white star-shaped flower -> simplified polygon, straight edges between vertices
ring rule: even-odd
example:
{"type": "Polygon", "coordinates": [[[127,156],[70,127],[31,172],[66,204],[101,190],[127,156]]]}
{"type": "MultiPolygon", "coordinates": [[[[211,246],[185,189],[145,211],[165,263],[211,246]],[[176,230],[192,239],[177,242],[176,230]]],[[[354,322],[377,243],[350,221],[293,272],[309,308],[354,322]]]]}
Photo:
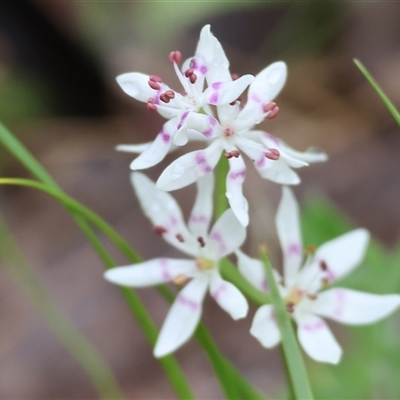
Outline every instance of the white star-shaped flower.
{"type": "Polygon", "coordinates": [[[162,161],[171,148],[172,144],[180,146],[186,144],[189,135],[194,134],[194,139],[198,140],[207,139],[206,135],[197,135],[185,129],[187,119],[196,120],[199,110],[206,113],[214,121],[213,114],[208,99],[213,98],[213,105],[229,104],[237,99],[254,79],[253,75],[244,75],[233,82],[229,74],[229,63],[219,42],[210,32],[210,25],[206,25],[202,29],[196,51],[195,56],[185,61],[182,66],[182,71],[177,67],[182,55],[177,51],[170,54],[169,58],[184,89],[184,94],[178,93],[165,84],[160,77],[136,72],[123,74],[117,77],[117,81],[125,93],[139,101],[146,102],[149,109],[158,113],[169,120],[165,124],[153,142],[137,145],[121,145],[116,148],[119,150],[141,154],[131,163],[131,169],[136,170],[148,168],[162,161]],[[209,86],[205,87],[206,79],[209,86]],[[218,91],[213,87],[218,85],[218,91]]]}
{"type": "MultiPolygon", "coordinates": [[[[400,294],[379,295],[341,288],[322,290],[327,284],[332,283],[346,275],[359,265],[363,258],[369,239],[369,232],[364,229],[356,229],[324,244],[318,248],[314,254],[309,255],[303,266],[303,247],[300,229],[298,205],[290,189],[284,186],[282,199],[276,217],[276,224],[283,253],[283,264],[284,282],[280,282],[280,291],[288,310],[296,321],[298,338],[305,352],[312,358],[317,361],[335,364],[340,361],[342,350],[326,323],[321,317],[325,317],[344,324],[357,325],[374,323],[392,313],[400,304],[400,294]]],[[[273,305],[264,305],[256,312],[250,332],[258,339],[263,346],[269,348],[280,343],[280,333],[276,321],[273,305]]],[[[261,261],[253,259],[238,250],[238,266],[243,275],[259,289],[266,290],[266,282],[261,261]]]]}
{"type": "MultiPolygon", "coordinates": [[[[209,139],[210,143],[207,148],[187,153],[170,164],[163,172],[157,182],[157,187],[167,191],[181,188],[190,184],[211,171],[216,165],[223,150],[229,160],[230,168],[226,181],[227,190],[226,194],[231,208],[241,223],[246,227],[249,221],[248,210],[248,203],[242,192],[242,187],[246,174],[246,167],[240,152],[242,152],[250,158],[261,177],[282,184],[297,184],[301,181],[298,176],[292,169],[302,167],[314,162],[326,161],[327,157],[324,153],[311,149],[303,153],[293,150],[283,142],[270,134],[262,131],[252,130],[255,125],[277,112],[278,108],[272,101],[281,90],[286,80],[287,70],[285,62],[277,62],[272,64],[259,73],[249,87],[248,98],[245,106],[241,108],[240,103],[216,105],[218,115],[218,119],[205,115],[191,114],[187,119],[185,127],[178,132],[177,136],[187,138],[189,132],[196,132],[209,139]]],[[[218,98],[218,84],[214,83],[215,92],[211,94],[208,100],[209,104],[213,104],[213,100],[218,98]]]]}
{"type": "Polygon", "coordinates": [[[174,351],[191,337],[201,317],[203,300],[207,289],[219,305],[235,319],[247,316],[248,304],[245,298],[237,288],[229,282],[223,280],[219,272],[219,260],[237,250],[245,240],[246,232],[231,210],[227,210],[216,222],[208,234],[212,214],[213,174],[209,174],[197,182],[198,194],[187,226],[184,221],[179,206],[170,194],[159,190],[151,180],[141,173],[132,173],[132,182],[144,212],[154,225],[154,231],[162,236],[170,244],[194,259],[157,258],[134,265],[114,268],[105,272],[105,279],[117,284],[134,287],[150,286],[172,281],[179,284],[190,280],[179,293],[172,306],[161,329],[154,351],[155,357],[162,357],[174,351]]]}

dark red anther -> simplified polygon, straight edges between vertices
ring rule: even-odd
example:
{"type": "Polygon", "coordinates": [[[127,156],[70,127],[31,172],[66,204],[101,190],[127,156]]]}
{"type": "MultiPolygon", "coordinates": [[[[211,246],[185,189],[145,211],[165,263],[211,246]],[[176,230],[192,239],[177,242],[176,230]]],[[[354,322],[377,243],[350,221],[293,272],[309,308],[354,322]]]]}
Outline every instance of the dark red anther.
{"type": "Polygon", "coordinates": [[[322,259],[319,263],[319,265],[322,271],[327,271],[328,267],[326,262],[323,260],[322,259]]]}
{"type": "Polygon", "coordinates": [[[317,299],[317,296],[314,294],[310,294],[310,293],[306,295],[307,298],[313,301],[317,299]]]}
{"type": "Polygon", "coordinates": [[[234,73],[230,75],[232,76],[231,77],[234,82],[236,80],[239,79],[239,75],[235,73],[234,73]]]}
{"type": "Polygon", "coordinates": [[[202,248],[205,247],[205,242],[203,237],[199,236],[197,239],[197,240],[202,248]]]}
{"type": "Polygon", "coordinates": [[[179,51],[172,51],[171,53],[170,51],[169,57],[168,55],[169,61],[172,65],[174,62],[178,64],[181,62],[182,56],[181,52],[179,51]]]}
{"type": "Polygon", "coordinates": [[[166,103],[170,103],[168,102],[175,97],[175,93],[171,90],[169,90],[160,95],[159,99],[166,103]]]}
{"type": "Polygon", "coordinates": [[[276,149],[274,148],[269,148],[265,154],[265,157],[269,159],[274,160],[274,161],[279,160],[280,156],[280,152],[276,149]]]}
{"type": "Polygon", "coordinates": [[[294,308],[295,304],[293,302],[289,302],[286,304],[286,308],[289,313],[293,313],[294,312],[294,308]]]}
{"type": "Polygon", "coordinates": [[[240,154],[241,153],[237,150],[232,150],[230,153],[233,157],[238,158],[240,154]]]}
{"type": "Polygon", "coordinates": [[[151,111],[157,111],[157,108],[155,104],[155,99],[153,98],[149,98],[147,104],[147,109],[151,111]]]}
{"type": "Polygon", "coordinates": [[[194,70],[190,68],[186,70],[184,74],[185,76],[185,77],[189,78],[194,72],[194,70]]]}
{"type": "Polygon", "coordinates": [[[149,80],[160,83],[162,82],[162,78],[156,75],[151,75],[149,78],[149,80]]]}
{"type": "Polygon", "coordinates": [[[159,90],[161,87],[159,83],[155,81],[151,80],[150,81],[149,79],[148,84],[150,87],[151,88],[155,90],[159,90]]]}
{"type": "Polygon", "coordinates": [[[194,84],[195,83],[197,79],[197,75],[193,73],[193,74],[190,75],[189,79],[190,83],[194,84]]]}
{"type": "Polygon", "coordinates": [[[153,226],[153,232],[158,235],[160,236],[168,231],[163,227],[161,226],[153,226]]]}
{"type": "Polygon", "coordinates": [[[177,238],[179,242],[183,243],[184,241],[184,239],[182,235],[178,233],[175,237],[177,238]]]}
{"type": "Polygon", "coordinates": [[[279,108],[275,102],[270,102],[263,107],[263,111],[266,113],[268,112],[269,113],[267,117],[267,119],[273,119],[278,114],[279,110],[279,108]]]}

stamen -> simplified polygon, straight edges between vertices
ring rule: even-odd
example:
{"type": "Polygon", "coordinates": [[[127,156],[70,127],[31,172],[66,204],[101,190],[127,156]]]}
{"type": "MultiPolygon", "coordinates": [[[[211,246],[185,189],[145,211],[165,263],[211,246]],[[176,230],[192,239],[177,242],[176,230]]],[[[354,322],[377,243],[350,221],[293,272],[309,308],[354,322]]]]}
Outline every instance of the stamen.
{"type": "Polygon", "coordinates": [[[168,102],[175,97],[175,93],[171,90],[167,90],[167,91],[160,95],[159,99],[166,103],[170,103],[168,102]]]}
{"type": "Polygon", "coordinates": [[[307,298],[314,301],[315,299],[316,301],[317,297],[315,294],[310,294],[310,293],[306,295],[307,298]]]}
{"type": "Polygon", "coordinates": [[[310,255],[315,254],[315,253],[317,249],[318,248],[314,245],[309,245],[311,246],[307,246],[304,250],[305,255],[310,255]]]}
{"type": "Polygon", "coordinates": [[[287,312],[292,313],[294,312],[294,308],[295,304],[293,302],[289,301],[290,302],[286,303],[286,308],[287,312]]]}
{"type": "Polygon", "coordinates": [[[195,74],[193,69],[191,67],[184,72],[185,77],[189,78],[189,81],[193,84],[195,83],[197,79],[197,75],[195,74]]]}
{"type": "Polygon", "coordinates": [[[267,119],[273,119],[278,114],[279,110],[279,108],[275,102],[270,102],[263,107],[263,110],[265,113],[269,112],[267,119]]]}
{"type": "Polygon", "coordinates": [[[168,55],[169,61],[172,65],[174,62],[178,64],[181,62],[182,56],[181,52],[179,51],[172,51],[171,53],[170,51],[169,57],[168,55]]]}
{"type": "Polygon", "coordinates": [[[231,159],[233,157],[238,158],[240,156],[240,152],[237,150],[233,150],[229,152],[227,152],[223,155],[228,159],[231,159]]]}
{"type": "Polygon", "coordinates": [[[272,160],[279,160],[280,156],[280,152],[276,149],[274,148],[269,148],[265,154],[265,157],[272,160]]]}
{"type": "Polygon", "coordinates": [[[239,75],[235,73],[232,73],[231,76],[232,80],[234,81],[238,79],[239,79],[239,75]]]}
{"type": "Polygon", "coordinates": [[[153,226],[153,228],[152,228],[154,233],[160,236],[168,231],[163,227],[161,226],[153,226]]]}
{"type": "Polygon", "coordinates": [[[195,83],[197,79],[197,75],[193,73],[193,74],[190,75],[189,80],[193,85],[195,83]]]}
{"type": "Polygon", "coordinates": [[[182,285],[186,283],[187,282],[189,278],[182,274],[179,274],[173,278],[173,282],[178,285],[182,285]]]}
{"type": "Polygon", "coordinates": [[[224,136],[229,137],[233,135],[234,133],[234,131],[230,128],[226,128],[224,132],[224,136]]]}
{"type": "Polygon", "coordinates": [[[183,243],[184,241],[184,239],[182,235],[178,233],[175,237],[177,238],[179,242],[183,243]]]}
{"type": "Polygon", "coordinates": [[[319,265],[322,271],[327,271],[328,267],[326,262],[323,260],[322,259],[319,263],[319,265]]]}
{"type": "Polygon", "coordinates": [[[194,70],[190,68],[186,70],[184,74],[185,76],[185,77],[189,78],[193,73],[194,75],[194,70]]]}
{"type": "Polygon", "coordinates": [[[148,84],[150,87],[151,88],[155,90],[159,90],[161,87],[159,83],[151,80],[150,81],[149,79],[148,84]]]}
{"type": "Polygon", "coordinates": [[[151,111],[157,111],[157,108],[155,104],[155,99],[153,98],[149,98],[147,104],[147,109],[151,111]]]}
{"type": "Polygon", "coordinates": [[[152,75],[148,78],[152,81],[160,83],[162,82],[162,78],[156,75],[152,75]]]}
{"type": "Polygon", "coordinates": [[[323,279],[322,277],[321,283],[322,281],[322,286],[324,287],[328,285],[329,283],[329,279],[325,277],[323,279]]]}
{"type": "Polygon", "coordinates": [[[197,240],[202,248],[205,247],[205,243],[206,244],[203,237],[201,236],[200,235],[197,239],[197,240]]]}

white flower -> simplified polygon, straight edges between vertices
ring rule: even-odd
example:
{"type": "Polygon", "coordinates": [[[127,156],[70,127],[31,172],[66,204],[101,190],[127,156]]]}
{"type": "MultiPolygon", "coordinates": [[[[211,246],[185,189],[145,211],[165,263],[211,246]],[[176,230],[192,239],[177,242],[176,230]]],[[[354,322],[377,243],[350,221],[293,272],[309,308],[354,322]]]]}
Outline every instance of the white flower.
{"type": "MultiPolygon", "coordinates": [[[[151,76],[137,72],[123,74],[117,77],[117,81],[125,93],[139,101],[146,102],[149,109],[157,112],[168,120],[153,142],[137,145],[121,145],[116,148],[119,150],[141,154],[131,163],[131,169],[136,170],[148,168],[160,162],[170,150],[172,144],[180,146],[186,144],[191,133],[185,129],[187,119],[189,115],[195,121],[199,110],[210,116],[214,121],[208,99],[213,98],[213,105],[228,104],[236,100],[239,96],[254,79],[253,75],[245,75],[233,82],[229,74],[229,63],[220,44],[210,32],[210,26],[206,25],[202,29],[195,56],[184,62],[181,71],[177,65],[181,59],[181,54],[177,51],[171,53],[169,58],[182,85],[185,93],[184,95],[172,90],[157,76],[151,76]],[[209,86],[205,88],[206,77],[209,86]],[[214,89],[216,84],[219,90],[214,89]]],[[[195,139],[202,140],[205,136],[195,135],[195,139]]]]}
{"type": "MultiPolygon", "coordinates": [[[[277,62],[272,64],[259,73],[249,87],[247,104],[242,109],[239,103],[217,105],[218,119],[205,115],[196,115],[192,114],[187,118],[185,126],[177,135],[187,136],[187,132],[197,132],[210,140],[211,144],[203,150],[193,151],[182,156],[169,165],[163,172],[157,182],[157,187],[167,191],[181,188],[192,183],[209,172],[216,166],[222,151],[229,160],[230,168],[226,181],[227,190],[226,194],[231,208],[241,223],[246,227],[249,221],[247,201],[242,192],[242,187],[246,173],[246,168],[241,153],[242,152],[250,158],[261,177],[282,184],[297,184],[301,181],[298,176],[291,168],[297,168],[305,166],[309,163],[327,160],[326,154],[311,149],[304,153],[297,152],[275,137],[263,131],[252,130],[255,124],[259,123],[266,117],[271,116],[277,112],[277,106],[272,101],[281,90],[286,80],[287,70],[285,63],[277,62]]],[[[218,98],[218,93],[211,95],[207,102],[213,104],[213,97],[218,98]]],[[[219,84],[215,83],[210,86],[217,88],[219,84]]]]}
{"type": "Polygon", "coordinates": [[[161,235],[168,243],[194,258],[190,260],[186,259],[156,258],[139,264],[111,269],[105,273],[105,278],[114,283],[134,287],[145,287],[171,281],[182,283],[190,280],[179,293],[168,314],[159,335],[154,351],[155,357],[162,357],[174,351],[191,337],[201,317],[203,299],[207,290],[220,306],[235,319],[247,316],[248,306],[246,299],[234,285],[222,279],[219,270],[219,260],[238,249],[242,244],[246,235],[245,229],[238,221],[231,210],[227,210],[216,222],[208,234],[212,213],[213,173],[198,181],[198,193],[187,227],[184,222],[180,208],[170,194],[157,189],[154,183],[143,174],[132,173],[132,182],[144,212],[154,225],[155,232],[161,235]]]}
{"type": "MultiPolygon", "coordinates": [[[[369,233],[364,229],[357,229],[325,243],[316,250],[315,254],[309,256],[302,268],[303,259],[302,240],[300,230],[298,205],[290,189],[284,186],[282,199],[276,217],[276,223],[283,254],[284,287],[280,282],[280,291],[288,310],[296,321],[298,338],[305,352],[314,360],[335,364],[340,361],[342,350],[325,322],[321,317],[325,317],[344,324],[359,325],[373,323],[387,316],[400,305],[400,294],[379,295],[341,288],[333,288],[319,292],[327,285],[346,275],[359,265],[363,258],[369,239],[369,233]]],[[[273,305],[264,305],[256,312],[250,332],[260,341],[263,346],[269,348],[278,344],[280,340],[280,333],[275,318],[273,305]]],[[[259,260],[252,259],[239,251],[237,252],[239,268],[244,276],[258,288],[266,290],[263,266],[259,260]]]]}

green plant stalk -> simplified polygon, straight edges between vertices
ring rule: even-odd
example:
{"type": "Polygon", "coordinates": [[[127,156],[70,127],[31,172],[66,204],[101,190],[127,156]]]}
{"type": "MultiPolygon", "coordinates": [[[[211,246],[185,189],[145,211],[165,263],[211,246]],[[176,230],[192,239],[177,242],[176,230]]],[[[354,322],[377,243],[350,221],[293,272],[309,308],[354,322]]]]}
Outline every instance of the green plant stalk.
{"type": "Polygon", "coordinates": [[[229,165],[228,161],[226,157],[222,156],[219,161],[216,168],[215,194],[215,210],[214,215],[216,220],[227,210],[228,206],[228,201],[226,195],[225,196],[226,190],[226,180],[229,170],[229,165]]]}
{"type": "MultiPolygon", "coordinates": [[[[54,180],[28,150],[24,147],[20,141],[16,138],[0,122],[0,141],[32,174],[59,194],[63,194],[62,190],[54,180]]],[[[154,345],[155,339],[157,335],[157,329],[148,314],[143,304],[135,293],[131,290],[126,288],[120,287],[120,289],[134,315],[137,319],[140,326],[149,342],[154,345]]],[[[166,375],[177,394],[179,399],[192,399],[194,396],[186,379],[179,365],[173,356],[169,356],[160,360],[166,375]]],[[[98,254],[103,263],[109,268],[116,265],[105,249],[101,242],[93,232],[83,216],[74,212],[73,210],[69,210],[73,216],[78,225],[87,236],[91,244],[98,254]]]]}
{"type": "Polygon", "coordinates": [[[386,95],[379,85],[363,64],[357,59],[354,59],[354,62],[358,68],[371,85],[386,106],[392,115],[399,126],[400,126],[400,114],[399,112],[391,101],[386,95]]]}
{"type": "Polygon", "coordinates": [[[19,252],[17,246],[9,233],[0,214],[0,256],[8,270],[18,284],[21,290],[33,305],[48,325],[52,332],[83,369],[96,389],[101,399],[123,399],[124,395],[113,375],[110,369],[103,359],[99,352],[85,336],[81,334],[59,307],[55,304],[27,262],[19,252]]]}
{"type": "Polygon", "coordinates": [[[285,359],[289,373],[289,377],[291,382],[295,398],[299,400],[308,400],[313,398],[304,363],[294,332],[292,324],[284,303],[281,297],[278,286],[273,275],[273,269],[267,251],[266,246],[262,245],[260,248],[260,257],[264,267],[271,294],[272,303],[274,307],[276,319],[280,330],[282,346],[285,359]]]}

